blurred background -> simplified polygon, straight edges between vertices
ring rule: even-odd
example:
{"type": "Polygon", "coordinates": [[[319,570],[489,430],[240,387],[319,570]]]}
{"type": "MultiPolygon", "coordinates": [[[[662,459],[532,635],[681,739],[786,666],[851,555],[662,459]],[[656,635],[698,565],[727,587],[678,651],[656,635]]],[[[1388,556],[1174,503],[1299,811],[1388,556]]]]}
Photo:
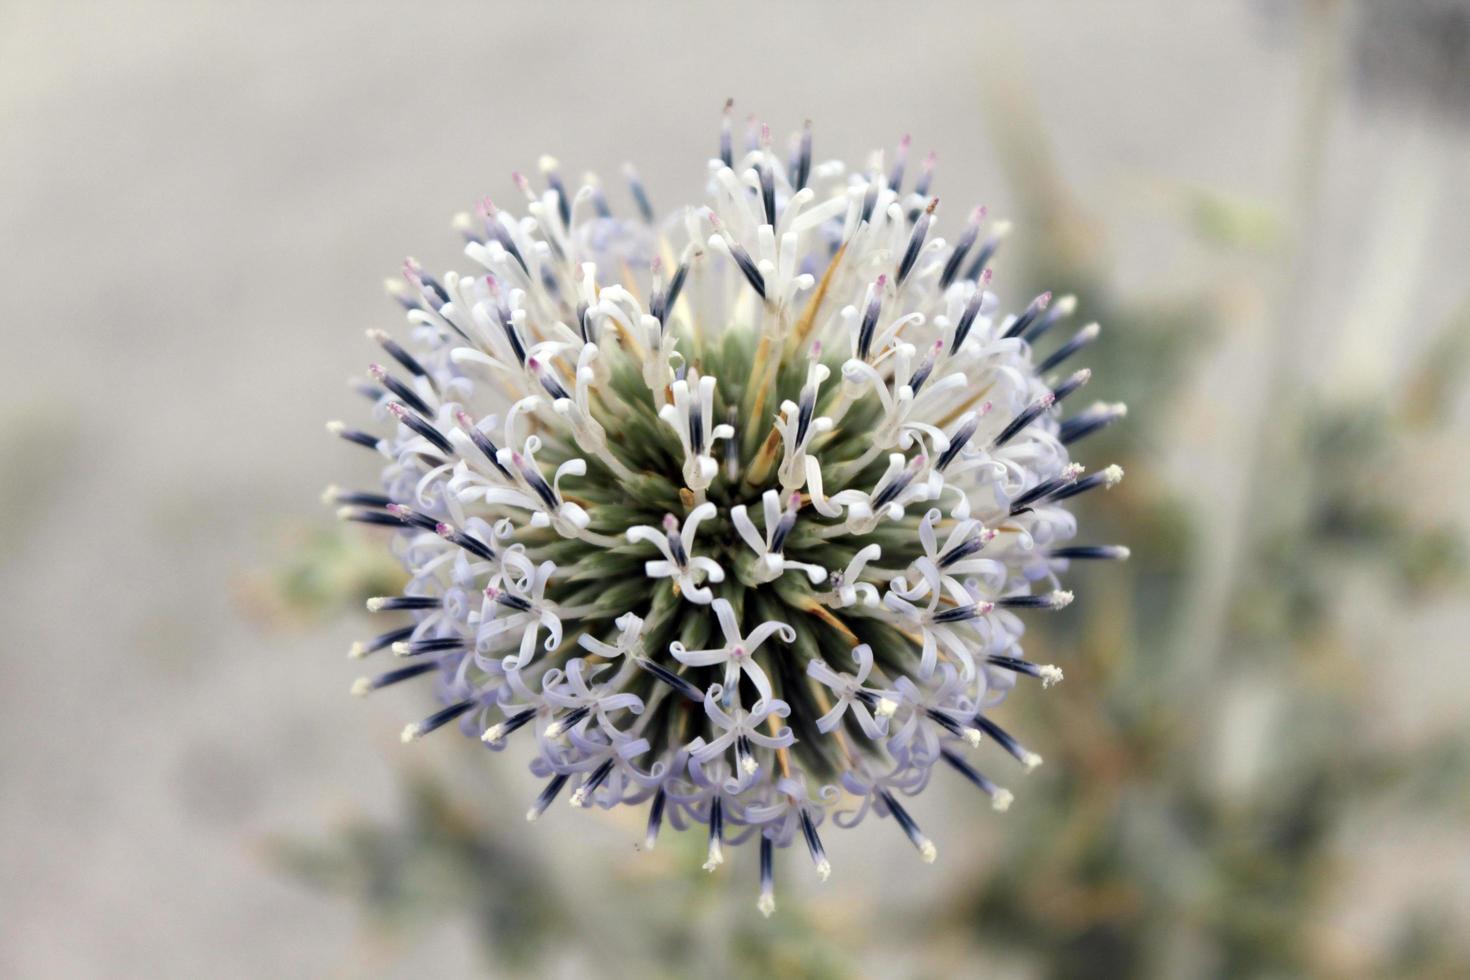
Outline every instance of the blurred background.
{"type": "Polygon", "coordinates": [[[845,4],[220,4],[5,0],[0,6],[0,261],[8,297],[0,419],[0,976],[15,977],[498,975],[944,977],[1466,976],[1470,970],[1470,586],[1467,582],[1470,447],[1470,5],[1462,0],[845,4]],[[939,154],[938,187],[953,217],[979,202],[1018,225],[995,269],[1001,299],[1016,309],[1042,287],[1079,295],[1079,317],[1103,321],[1091,394],[1130,403],[1130,417],[1088,446],[1088,463],[1121,462],[1130,478],[1085,502],[1084,539],[1131,544],[1131,563],[1079,570],[1075,607],[1034,627],[1027,652],[1067,670],[1059,689],[1012,702],[1014,725],[1047,760],[1001,816],[958,780],[938,781],[913,807],[942,856],[926,867],[880,822],[830,837],[835,877],[781,874],[778,916],[758,918],[753,853],[706,876],[691,838],[635,854],[642,816],[556,809],[527,829],[528,775],[448,738],[402,747],[400,725],[424,714],[426,691],[399,689],[364,703],[348,697],[347,644],[366,633],[359,601],[395,574],[367,537],[335,525],[317,493],[367,464],[321,429],[358,403],[342,381],[373,357],[363,328],[398,323],[379,283],[410,253],[436,272],[463,264],[449,218],[479,196],[513,197],[509,174],[553,152],[572,175],[636,161],[659,208],[696,199],[727,95],[783,133],[814,118],[818,157],[854,160],[907,134],[939,154]]]}

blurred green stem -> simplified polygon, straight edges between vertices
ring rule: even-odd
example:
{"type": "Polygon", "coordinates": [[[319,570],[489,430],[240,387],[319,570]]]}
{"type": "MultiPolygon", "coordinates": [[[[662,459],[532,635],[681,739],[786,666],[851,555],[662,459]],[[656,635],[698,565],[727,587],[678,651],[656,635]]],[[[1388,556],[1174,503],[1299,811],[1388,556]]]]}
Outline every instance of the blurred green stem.
{"type": "Polygon", "coordinates": [[[1284,441],[1282,419],[1295,417],[1301,397],[1289,382],[1300,376],[1291,356],[1303,354],[1307,345],[1277,346],[1271,325],[1299,323],[1305,316],[1303,283],[1309,278],[1315,257],[1310,230],[1319,226],[1325,157],[1335,111],[1345,43],[1344,16],[1340,0],[1316,0],[1304,5],[1306,24],[1301,84],[1301,112],[1289,168],[1288,205],[1281,252],[1275,258],[1276,279],[1270,286],[1270,302],[1250,324],[1263,342],[1258,345],[1257,390],[1254,398],[1243,398],[1232,407],[1249,418],[1241,426],[1249,435],[1233,471],[1239,477],[1235,492],[1211,499],[1210,519],[1201,523],[1216,536],[1202,552],[1207,557],[1188,591],[1175,649],[1200,652],[1175,658],[1172,682],[1176,693],[1198,691],[1213,674],[1229,643],[1228,617],[1255,565],[1252,556],[1271,527],[1258,524],[1253,518],[1276,510],[1265,505],[1294,449],[1284,441]]]}

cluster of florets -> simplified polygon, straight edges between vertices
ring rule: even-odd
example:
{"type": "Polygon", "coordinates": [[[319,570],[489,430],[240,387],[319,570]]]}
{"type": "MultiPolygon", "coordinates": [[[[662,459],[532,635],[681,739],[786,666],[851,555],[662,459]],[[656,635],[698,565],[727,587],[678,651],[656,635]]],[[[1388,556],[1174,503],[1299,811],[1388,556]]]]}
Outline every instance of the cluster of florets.
{"type": "Polygon", "coordinates": [[[952,243],[938,236],[931,158],[906,192],[906,138],[890,167],[812,163],[809,125],[782,164],[764,127],[753,128],[737,158],[727,112],[719,156],[709,162],[709,202],[660,221],[631,169],[632,214],[615,215],[595,177],[570,192],[553,160],[542,160],[544,191],[515,175],[529,212],[518,219],[486,200],[459,221],[476,274],[432,276],[411,259],[394,291],[407,312],[407,343],[369,331],[386,356],[359,385],[373,404],[374,431],[330,428],[383,457],[380,489],[328,492],[344,518],[393,529],[391,546],[410,576],[402,595],[370,599],[370,611],[403,615],[403,624],[351,649],[355,658],[387,651],[402,663],[353,686],[360,695],[418,676],[430,679],[443,707],[402,731],[408,743],[453,722],[493,750],[518,745],[546,784],[527,815],[537,818],[564,790],[575,807],[646,804],[648,848],[664,823],[708,827],[708,869],[722,863],[724,846],[753,837],[761,844],[761,909],[770,914],[774,849],[802,841],[823,878],[830,872],[818,828],[830,814],[844,828],[871,812],[894,819],[926,861],[936,850],[899,799],[920,793],[941,761],[980,788],[1001,811],[1013,798],[968,761],[988,741],[1029,770],[1042,761],[990,717],[1020,677],[1051,686],[1062,671],[1024,658],[1020,612],[1061,609],[1072,599],[1057,578],[1073,560],[1126,558],[1121,546],[1077,546],[1069,498],[1122,477],[1116,466],[1085,475],[1067,446],[1124,414],[1122,405],[1096,404],[1061,421],[1060,407],[1089,377],[1057,369],[1098,335],[1092,323],[1039,359],[1034,348],[1075,306],[1040,295],[1018,314],[999,316],[987,266],[1007,228],[974,210],[952,243]]]}

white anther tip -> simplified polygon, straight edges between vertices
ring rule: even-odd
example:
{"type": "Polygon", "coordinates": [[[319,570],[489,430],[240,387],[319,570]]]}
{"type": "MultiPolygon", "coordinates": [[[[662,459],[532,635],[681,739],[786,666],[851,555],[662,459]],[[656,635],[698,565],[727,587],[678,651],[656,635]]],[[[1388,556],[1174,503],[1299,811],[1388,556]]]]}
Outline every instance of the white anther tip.
{"type": "Polygon", "coordinates": [[[572,795],[570,799],[571,806],[579,808],[585,806],[588,800],[588,794],[585,789],[579,787],[572,795]]]}
{"type": "Polygon", "coordinates": [[[410,655],[412,651],[411,644],[405,640],[392,643],[391,648],[392,653],[397,656],[406,656],[410,655]]]}
{"type": "Polygon", "coordinates": [[[363,657],[367,654],[367,644],[361,641],[355,641],[349,648],[347,655],[349,659],[359,659],[363,657]]]}
{"type": "Polygon", "coordinates": [[[1033,752],[1027,752],[1021,760],[1022,764],[1028,773],[1033,771],[1043,763],[1043,758],[1039,755],[1033,752]]]}
{"type": "Polygon", "coordinates": [[[775,912],[775,902],[773,896],[766,894],[762,894],[758,900],[757,905],[758,909],[764,917],[768,918],[775,912]]]}
{"type": "Polygon", "coordinates": [[[406,744],[415,741],[423,736],[424,732],[420,724],[414,723],[404,727],[400,734],[401,742],[406,744]]]}
{"type": "Polygon", "coordinates": [[[1053,665],[1044,665],[1039,668],[1039,674],[1043,688],[1049,688],[1055,684],[1060,683],[1063,679],[1063,673],[1061,669],[1053,665]]]}
{"type": "Polygon", "coordinates": [[[920,851],[921,859],[926,863],[930,864],[934,863],[937,857],[937,848],[931,841],[925,840],[921,846],[920,851]]]}
{"type": "Polygon", "coordinates": [[[331,420],[326,423],[326,430],[333,435],[338,435],[347,429],[345,423],[339,420],[331,420]]]}
{"type": "Polygon", "coordinates": [[[830,862],[824,858],[816,864],[816,872],[821,880],[825,882],[830,876],[832,870],[830,862]]]}
{"type": "Polygon", "coordinates": [[[360,697],[364,697],[372,691],[372,683],[369,678],[363,677],[354,681],[350,688],[350,692],[353,696],[360,697]]]}
{"type": "Polygon", "coordinates": [[[1050,594],[1050,603],[1053,609],[1061,609],[1071,604],[1074,598],[1074,594],[1070,591],[1062,590],[1056,590],[1050,594]]]}
{"type": "Polygon", "coordinates": [[[1014,795],[1007,789],[1002,788],[997,790],[992,798],[992,809],[996,812],[1006,812],[1010,807],[1014,800],[1014,795]]]}
{"type": "Polygon", "coordinates": [[[366,600],[365,606],[368,611],[373,612],[380,611],[386,603],[386,599],[381,597],[374,597],[366,600]]]}
{"type": "Polygon", "coordinates": [[[481,737],[482,741],[493,744],[499,742],[504,736],[504,725],[497,724],[492,726],[483,733],[481,737]]]}
{"type": "Polygon", "coordinates": [[[1118,464],[1110,464],[1103,472],[1104,478],[1108,486],[1113,486],[1120,482],[1124,476],[1124,471],[1118,464]]]}
{"type": "Polygon", "coordinates": [[[972,747],[978,747],[981,741],[981,733],[978,729],[972,728],[966,728],[962,730],[962,735],[965,741],[972,747]]]}
{"type": "Polygon", "coordinates": [[[1078,301],[1074,295],[1066,295],[1057,300],[1053,307],[1054,311],[1058,314],[1062,316],[1070,315],[1075,309],[1078,301]]]}

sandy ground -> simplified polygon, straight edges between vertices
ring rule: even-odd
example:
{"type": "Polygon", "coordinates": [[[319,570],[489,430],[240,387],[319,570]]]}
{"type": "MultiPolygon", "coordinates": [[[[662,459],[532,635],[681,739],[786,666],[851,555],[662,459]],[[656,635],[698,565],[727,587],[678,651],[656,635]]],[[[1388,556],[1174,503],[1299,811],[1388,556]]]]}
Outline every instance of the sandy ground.
{"type": "MultiPolygon", "coordinates": [[[[405,701],[353,702],[342,695],[352,673],[339,656],[361,624],[342,620],[311,633],[268,631],[242,612],[242,581],[282,557],[283,529],[323,520],[316,494],[352,460],[320,427],[355,404],[339,381],[371,357],[361,330],[395,320],[378,284],[410,252],[437,270],[458,257],[447,219],[480,193],[510,197],[509,173],[547,151],[613,178],[621,161],[635,158],[659,204],[692,197],[715,140],[718,106],[729,93],[783,130],[816,118],[819,154],[851,156],[906,132],[941,155],[942,193],[1004,213],[1010,201],[977,109],[978,59],[1005,58],[1029,87],[1082,202],[1116,234],[1117,274],[1126,287],[1180,274],[1194,257],[1164,230],[1170,218],[1140,180],[1210,185],[1279,205],[1294,116],[1300,37],[1253,5],[1148,3],[938,4],[896,16],[888,5],[639,7],[583,4],[505,7],[348,4],[247,9],[244,5],[10,2],[0,6],[0,261],[8,299],[0,405],[3,681],[0,685],[0,976],[298,976],[353,972],[360,926],[351,907],[283,881],[261,862],[257,843],[270,832],[316,833],[345,812],[389,812],[405,701]]],[[[1303,283],[1303,335],[1280,343],[1314,371],[1391,363],[1396,335],[1360,322],[1364,266],[1386,214],[1409,194],[1419,257],[1424,319],[1444,314],[1460,295],[1430,288],[1439,272],[1462,274],[1470,185],[1448,179],[1466,160],[1466,132],[1343,105],[1321,212],[1322,252],[1303,283]],[[1298,345],[1358,322],[1353,358],[1308,357],[1298,345]]],[[[1253,365],[1270,337],[1228,337],[1201,384],[1217,388],[1226,409],[1170,449],[1169,470],[1230,476],[1231,405],[1249,403],[1253,365]]],[[[410,959],[415,973],[458,973],[476,960],[462,931],[449,927],[410,959]]],[[[1430,644],[1467,623],[1451,609],[1411,634],[1430,644]]]]}

